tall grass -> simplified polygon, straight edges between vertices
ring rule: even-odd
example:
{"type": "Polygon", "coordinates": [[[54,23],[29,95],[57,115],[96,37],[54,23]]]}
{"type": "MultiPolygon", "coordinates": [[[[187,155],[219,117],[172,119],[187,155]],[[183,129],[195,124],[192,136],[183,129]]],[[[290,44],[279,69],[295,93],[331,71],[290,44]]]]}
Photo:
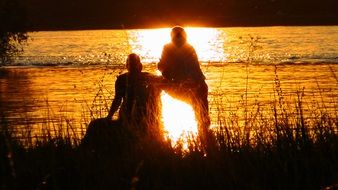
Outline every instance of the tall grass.
{"type": "MultiPolygon", "coordinates": [[[[207,152],[202,148],[200,143],[194,140],[190,141],[189,152],[185,153],[181,151],[180,146],[172,147],[170,143],[158,141],[152,138],[161,134],[145,135],[137,138],[127,130],[120,129],[111,133],[107,132],[109,143],[103,145],[101,149],[83,148],[80,137],[71,121],[67,116],[60,116],[60,121],[57,125],[51,120],[46,120],[43,127],[48,126],[48,130],[43,130],[40,136],[34,136],[32,132],[27,132],[23,138],[31,139],[27,142],[18,140],[5,118],[1,116],[0,153],[1,176],[0,181],[1,189],[318,189],[338,183],[338,124],[337,115],[326,110],[315,110],[317,117],[310,117],[305,113],[305,107],[312,107],[303,102],[303,89],[298,90],[293,107],[284,101],[286,96],[282,91],[276,68],[275,76],[274,95],[270,110],[264,110],[258,103],[253,105],[251,109],[245,108],[245,125],[240,119],[241,112],[224,112],[225,103],[219,98],[214,100],[218,113],[216,124],[209,141],[207,152]]],[[[94,106],[89,106],[92,119],[105,116],[106,102],[102,109],[94,106]]],[[[103,94],[103,85],[91,105],[102,105],[96,101],[105,101],[103,94]]],[[[238,110],[249,104],[245,103],[238,105],[238,110]]],[[[53,110],[48,110],[49,117],[53,118],[53,110]]]]}
{"type": "MultiPolygon", "coordinates": [[[[214,128],[210,131],[208,144],[204,145],[197,139],[189,139],[188,152],[182,150],[182,143],[175,146],[161,138],[153,138],[163,135],[157,130],[151,130],[145,135],[141,135],[126,128],[108,128],[104,126],[98,130],[99,137],[96,146],[87,146],[82,139],[91,120],[106,116],[113,94],[110,89],[106,89],[104,81],[110,73],[107,69],[99,78],[96,83],[97,92],[94,97],[92,102],[84,102],[81,126],[73,122],[72,115],[54,113],[46,99],[46,119],[40,124],[41,131],[37,134],[29,123],[26,124],[24,132],[19,135],[7,121],[4,116],[0,116],[0,189],[7,189],[261,189],[320,189],[338,183],[338,124],[337,113],[327,110],[324,101],[308,102],[304,101],[304,89],[298,89],[294,101],[286,101],[287,95],[282,89],[277,66],[275,70],[274,92],[268,107],[261,106],[259,102],[248,104],[249,76],[249,65],[246,65],[246,80],[244,94],[240,103],[236,105],[229,105],[224,99],[222,92],[215,91],[211,100],[213,108],[216,112],[213,122],[214,128]],[[226,111],[227,106],[232,106],[232,111],[226,111]]],[[[252,61],[253,54],[257,48],[256,42],[260,39],[249,36],[248,55],[248,63],[252,61]]],[[[23,120],[29,120],[28,116],[23,116],[23,120]]],[[[335,109],[338,102],[333,102],[335,109]]],[[[153,129],[160,126],[149,126],[153,129]]]]}

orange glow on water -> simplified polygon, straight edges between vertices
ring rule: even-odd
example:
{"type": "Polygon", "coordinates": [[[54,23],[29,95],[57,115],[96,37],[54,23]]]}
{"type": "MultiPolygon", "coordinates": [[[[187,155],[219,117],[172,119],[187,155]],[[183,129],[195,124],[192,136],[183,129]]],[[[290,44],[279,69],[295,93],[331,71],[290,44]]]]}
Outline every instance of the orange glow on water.
{"type": "Polygon", "coordinates": [[[162,107],[162,116],[165,134],[167,138],[170,138],[173,146],[179,141],[181,141],[183,145],[183,149],[187,149],[188,143],[187,145],[188,138],[192,136],[196,137],[198,132],[197,126],[197,122],[192,107],[188,104],[174,98],[163,91],[161,95],[162,107]]]}
{"type": "MultiPolygon", "coordinates": [[[[162,28],[164,29],[140,30],[133,30],[128,33],[129,37],[129,43],[133,52],[138,54],[142,56],[144,62],[158,62],[164,45],[170,42],[170,36],[171,28],[162,28]]],[[[224,42],[218,37],[221,35],[219,30],[212,28],[192,28],[188,27],[184,29],[187,31],[188,42],[193,45],[201,61],[205,61],[214,60],[224,61],[227,57],[224,52],[223,45],[224,42]]]]}

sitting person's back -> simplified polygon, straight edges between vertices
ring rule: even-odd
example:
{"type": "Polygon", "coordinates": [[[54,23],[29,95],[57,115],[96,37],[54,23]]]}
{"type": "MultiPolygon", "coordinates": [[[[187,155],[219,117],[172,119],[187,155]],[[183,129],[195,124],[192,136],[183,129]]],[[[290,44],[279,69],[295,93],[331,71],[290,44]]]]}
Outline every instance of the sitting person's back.
{"type": "Polygon", "coordinates": [[[115,96],[110,109],[109,113],[107,117],[111,119],[115,112],[120,108],[119,113],[119,120],[122,125],[133,126],[141,128],[151,125],[158,125],[158,118],[160,117],[159,108],[159,102],[160,89],[156,88],[155,85],[156,83],[160,82],[161,78],[146,72],[142,72],[142,65],[139,56],[135,54],[130,54],[128,57],[126,66],[129,72],[119,75],[115,83],[115,96]],[[153,123],[149,123],[150,120],[153,123]]]}
{"type": "Polygon", "coordinates": [[[138,123],[146,119],[146,117],[153,116],[152,114],[155,114],[155,111],[151,105],[156,104],[160,91],[154,87],[153,83],[155,80],[159,80],[159,78],[149,73],[145,72],[141,72],[137,74],[125,73],[118,76],[115,85],[116,86],[115,97],[122,97],[122,103],[120,107],[119,114],[119,119],[122,122],[133,122],[138,123]]]}
{"type": "Polygon", "coordinates": [[[115,95],[107,117],[94,120],[90,123],[85,136],[82,141],[81,146],[82,148],[101,152],[108,153],[114,150],[118,152],[124,151],[124,149],[128,147],[128,142],[136,142],[140,136],[147,135],[154,135],[154,140],[161,139],[160,130],[160,95],[161,89],[156,87],[156,84],[161,83],[162,77],[159,77],[146,72],[142,72],[142,65],[139,56],[135,54],[129,54],[126,65],[128,72],[118,76],[115,82],[115,95]],[[118,120],[112,120],[112,117],[119,108],[118,120]]]}

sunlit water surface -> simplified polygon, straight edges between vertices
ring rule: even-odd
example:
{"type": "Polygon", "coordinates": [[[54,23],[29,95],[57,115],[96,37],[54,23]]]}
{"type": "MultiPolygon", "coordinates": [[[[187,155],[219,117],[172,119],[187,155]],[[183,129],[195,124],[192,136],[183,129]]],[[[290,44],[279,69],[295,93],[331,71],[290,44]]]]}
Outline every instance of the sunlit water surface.
{"type": "MultiPolygon", "coordinates": [[[[250,60],[262,63],[320,63],[338,63],[338,26],[310,26],[308,27],[249,27],[227,28],[186,28],[188,36],[188,40],[195,48],[201,61],[214,63],[223,62],[231,63],[236,62],[246,62],[250,53],[250,60]],[[256,47],[254,53],[250,52],[250,44],[256,47]]],[[[132,52],[140,53],[145,63],[158,62],[164,44],[170,41],[170,28],[161,28],[163,29],[131,30],[105,30],[71,31],[39,32],[30,33],[31,39],[25,49],[24,54],[16,59],[16,64],[23,65],[98,65],[104,64],[113,65],[119,65],[124,63],[125,56],[132,52]]]]}
{"type": "MultiPolygon", "coordinates": [[[[155,73],[163,45],[170,40],[170,28],[147,30],[118,30],[42,32],[32,33],[32,38],[25,50],[24,54],[16,59],[15,66],[0,68],[0,112],[13,130],[17,132],[18,136],[26,137],[28,132],[38,136],[47,132],[56,133],[60,129],[64,132],[81,138],[90,120],[94,118],[105,117],[114,95],[114,83],[117,75],[124,71],[125,58],[129,53],[134,52],[140,54],[146,70],[155,73]]],[[[188,40],[196,49],[209,85],[209,98],[210,112],[212,119],[212,127],[217,127],[224,118],[235,118],[240,121],[245,117],[244,108],[247,107],[249,115],[256,115],[257,111],[271,115],[272,106],[279,98],[276,92],[276,85],[282,89],[283,100],[290,110],[295,109],[298,95],[303,93],[303,100],[307,116],[316,117],[323,110],[331,114],[337,114],[337,105],[338,85],[337,81],[338,59],[338,27],[271,27],[249,28],[187,28],[188,40]]],[[[181,102],[177,102],[167,95],[163,95],[163,119],[167,135],[174,140],[178,139],[182,133],[197,133],[196,123],[191,108],[187,107],[181,102]]]]}

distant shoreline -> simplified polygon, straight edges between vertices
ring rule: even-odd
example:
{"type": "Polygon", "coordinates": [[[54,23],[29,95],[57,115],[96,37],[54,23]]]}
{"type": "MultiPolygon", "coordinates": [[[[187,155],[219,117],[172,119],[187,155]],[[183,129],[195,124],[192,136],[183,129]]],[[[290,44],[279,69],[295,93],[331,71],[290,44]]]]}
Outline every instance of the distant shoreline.
{"type": "Polygon", "coordinates": [[[186,19],[164,20],[154,20],[150,18],[139,18],[133,21],[134,22],[120,20],[122,21],[119,23],[112,22],[110,23],[90,23],[92,22],[84,23],[82,22],[78,23],[75,21],[69,25],[65,25],[61,22],[57,22],[39,23],[34,24],[32,23],[28,25],[27,31],[31,32],[38,31],[60,31],[83,30],[110,30],[133,29],[146,29],[163,28],[172,27],[176,25],[195,27],[207,27],[211,28],[234,27],[263,27],[286,26],[338,26],[338,17],[334,16],[328,17],[316,17],[304,19],[303,17],[274,18],[265,20],[261,17],[255,18],[240,19],[234,18],[217,18],[213,19],[203,18],[199,18],[192,20],[186,19]]]}
{"type": "MultiPolygon", "coordinates": [[[[170,25],[166,25],[150,26],[134,26],[114,27],[84,27],[64,28],[52,28],[28,29],[27,32],[33,32],[54,31],[71,31],[92,30],[119,30],[148,29],[169,28],[170,28],[176,25],[174,24],[170,25]]],[[[312,24],[314,25],[308,24],[310,25],[247,25],[243,26],[237,25],[231,25],[227,26],[219,25],[184,25],[182,26],[191,27],[196,27],[217,28],[231,28],[250,27],[254,28],[257,27],[294,27],[301,26],[299,27],[305,26],[303,27],[320,26],[338,26],[338,24],[312,24]]]]}

